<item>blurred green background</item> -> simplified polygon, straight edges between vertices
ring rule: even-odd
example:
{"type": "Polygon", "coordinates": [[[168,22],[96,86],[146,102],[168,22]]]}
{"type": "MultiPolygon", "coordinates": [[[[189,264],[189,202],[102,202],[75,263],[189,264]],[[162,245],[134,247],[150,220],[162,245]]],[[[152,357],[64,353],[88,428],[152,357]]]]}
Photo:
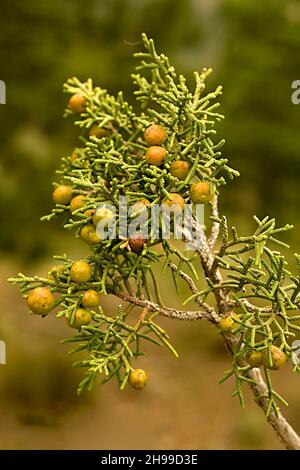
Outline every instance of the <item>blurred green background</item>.
{"type": "MultiPolygon", "coordinates": [[[[70,367],[72,362],[58,340],[68,335],[67,328],[54,318],[43,320],[26,316],[26,307],[16,288],[7,285],[6,278],[21,270],[27,273],[47,271],[53,254],[64,252],[76,257],[85,252],[80,242],[61,229],[60,223],[43,224],[38,219],[51,208],[51,185],[61,157],[70,154],[78,142],[72,124],[61,117],[67,100],[62,93],[62,82],[75,75],[82,79],[92,77],[96,83],[114,93],[123,88],[127,100],[133,102],[130,75],[135,64],[132,53],[140,48],[140,34],[144,31],[156,40],[158,49],[168,55],[175,66],[191,80],[193,70],[212,65],[214,72],[208,83],[208,90],[220,83],[225,87],[221,107],[227,118],[219,127],[220,134],[226,138],[225,154],[242,175],[223,189],[221,206],[232,224],[246,231],[252,229],[252,214],[274,216],[279,224],[293,223],[296,229],[284,237],[293,247],[292,253],[299,250],[300,107],[291,103],[291,83],[300,77],[300,3],[292,0],[123,0],[91,0],[87,2],[76,0],[1,0],[0,31],[0,77],[7,85],[7,104],[0,106],[0,191],[1,309],[0,338],[7,342],[7,365],[0,367],[0,449],[55,448],[189,448],[212,449],[282,448],[249,396],[246,410],[241,410],[236,398],[230,398],[233,384],[217,385],[224,371],[229,368],[229,361],[221,341],[208,325],[165,322],[180,353],[179,362],[151,348],[143,362],[152,377],[145,393],[138,394],[130,390],[120,393],[113,383],[82,397],[76,397],[75,389],[81,374],[70,367]]],[[[300,430],[299,379],[285,370],[277,377],[281,392],[291,401],[287,415],[300,430]]],[[[170,297],[174,295],[168,280],[161,280],[170,297]]],[[[116,303],[108,298],[103,306],[110,308],[116,303]]]]}

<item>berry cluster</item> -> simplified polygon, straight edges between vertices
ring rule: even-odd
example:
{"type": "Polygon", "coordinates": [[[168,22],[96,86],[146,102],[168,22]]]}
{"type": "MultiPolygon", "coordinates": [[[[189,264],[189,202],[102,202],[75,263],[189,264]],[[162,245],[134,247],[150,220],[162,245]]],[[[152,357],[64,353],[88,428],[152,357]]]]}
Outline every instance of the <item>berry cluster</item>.
{"type": "MultiPolygon", "coordinates": [[[[255,219],[257,227],[252,236],[239,236],[235,227],[229,230],[226,218],[218,214],[217,201],[221,186],[238,174],[220,153],[225,140],[215,141],[215,124],[224,117],[215,110],[220,105],[214,101],[222,91],[220,86],[212,93],[204,94],[206,78],[212,70],[207,69],[195,74],[196,88],[190,91],[183,76],[178,76],[165,55],[157,53],[152,41],[143,35],[145,50],[135,55],[142,61],[132,79],[137,88],[135,94],[143,110],[137,115],[120,93],[115,98],[102,88],[94,87],[91,80],[81,83],[76,77],[66,81],[65,90],[70,96],[65,115],[73,116],[80,135],[80,146],[64,159],[58,174],[60,179],[53,192],[54,209],[42,220],[50,220],[58,214],[66,216],[65,226],[89,246],[89,256],[84,260],[72,260],[64,256],[55,257],[63,263],[50,269],[47,278],[19,276],[11,281],[20,284],[31,312],[44,316],[58,306],[57,318],[65,317],[68,325],[79,332],[67,341],[81,344],[77,350],[86,351],[88,358],[77,365],[88,368],[87,376],[80,386],[80,391],[91,387],[99,373],[104,374],[104,382],[116,376],[122,390],[128,383],[141,390],[148,380],[144,370],[133,368],[132,361],[143,354],[142,345],[145,340],[166,347],[177,357],[177,353],[169,341],[168,335],[157,322],[158,315],[191,320],[206,318],[217,326],[232,350],[232,369],[226,374],[225,379],[233,375],[237,381],[235,393],[243,404],[242,385],[247,382],[253,383],[252,369],[261,367],[266,377],[268,391],[266,413],[278,412],[276,401],[285,401],[272,387],[269,371],[281,368],[292,356],[294,349],[291,341],[300,329],[298,323],[300,316],[292,312],[300,308],[300,278],[288,272],[283,254],[272,248],[272,244],[284,245],[276,236],[291,227],[276,228],[274,219],[255,219]],[[121,227],[122,215],[119,210],[119,199],[125,195],[132,210],[125,226],[158,203],[181,214],[187,204],[204,204],[211,216],[206,228],[193,223],[203,242],[194,252],[186,252],[173,241],[174,230],[168,239],[150,229],[146,239],[137,226],[136,232],[130,235],[117,231],[114,238],[101,238],[97,225],[115,220],[121,227]],[[182,311],[164,305],[153,266],[161,262],[163,271],[170,270],[177,288],[179,279],[192,291],[185,303],[193,300],[200,310],[182,311]],[[106,315],[100,305],[102,296],[112,294],[130,305],[119,308],[115,316],[106,315]],[[136,322],[126,322],[133,304],[143,309],[136,322]],[[200,274],[207,285],[201,290],[198,283],[200,274]],[[200,259],[200,265],[195,263],[196,257],[200,259]],[[218,244],[219,232],[223,236],[218,244]]],[[[299,371],[298,365],[293,363],[293,370],[299,371]]],[[[300,270],[300,256],[296,259],[300,270]]]]}

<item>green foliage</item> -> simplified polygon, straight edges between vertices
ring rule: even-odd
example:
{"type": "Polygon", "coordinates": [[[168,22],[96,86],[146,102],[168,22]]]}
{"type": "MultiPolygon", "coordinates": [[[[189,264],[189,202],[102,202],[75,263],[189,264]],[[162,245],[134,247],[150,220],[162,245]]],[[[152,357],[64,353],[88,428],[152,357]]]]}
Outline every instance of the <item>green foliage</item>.
{"type": "Polygon", "coordinates": [[[7,83],[7,106],[1,106],[0,119],[0,151],[1,155],[0,174],[2,182],[0,190],[0,217],[7,217],[7,206],[15,216],[6,219],[6,228],[0,232],[1,252],[13,253],[27,263],[55,250],[55,245],[65,240],[61,235],[59,222],[54,226],[51,239],[47,235],[47,227],[38,225],[38,219],[52,203],[44,188],[51,184],[51,176],[58,165],[60,156],[68,153],[75,136],[69,125],[61,121],[61,110],[65,106],[64,97],[61,93],[60,84],[72,74],[82,77],[91,76],[113,92],[123,88],[125,95],[132,95],[127,78],[132,68],[132,62],[128,59],[131,51],[137,50],[141,31],[146,30],[153,37],[159,37],[162,45],[170,47],[179,54],[186,49],[197,45],[202,36],[202,28],[199,24],[200,15],[190,0],[146,0],[140,3],[133,0],[90,0],[88,7],[80,0],[65,2],[54,0],[48,3],[35,0],[20,2],[16,0],[1,0],[0,41],[1,79],[7,83]],[[33,237],[33,230],[40,233],[33,237]],[[29,184],[34,179],[35,185],[29,184]],[[188,22],[189,28],[184,27],[188,22]]]}
{"type": "MultiPolygon", "coordinates": [[[[206,318],[216,324],[234,311],[236,324],[228,334],[236,338],[232,370],[227,373],[225,379],[234,374],[236,378],[236,393],[244,404],[242,382],[254,383],[247,373],[251,368],[247,363],[247,353],[252,350],[266,353],[270,360],[264,367],[268,389],[268,414],[271,409],[277,414],[277,400],[285,402],[272,387],[269,370],[272,365],[272,346],[277,345],[287,358],[293,353],[291,342],[300,328],[297,324],[300,316],[295,314],[300,302],[300,279],[287,271],[287,263],[282,253],[273,250],[272,245],[287,246],[276,237],[291,227],[275,228],[275,220],[267,217],[262,220],[255,217],[257,228],[252,236],[240,236],[234,227],[229,234],[226,218],[218,216],[216,195],[211,203],[212,215],[212,230],[208,237],[202,236],[203,244],[189,257],[170,240],[164,239],[161,232],[154,237],[150,234],[141,253],[128,250],[128,242],[119,232],[116,239],[98,240],[90,249],[90,254],[86,260],[93,269],[93,278],[84,284],[74,283],[70,278],[71,260],[65,256],[56,258],[63,262],[63,267],[49,278],[19,276],[11,281],[20,284],[23,294],[38,286],[46,286],[59,295],[57,303],[60,307],[57,317],[73,318],[81,303],[83,292],[91,287],[103,295],[113,294],[128,302],[145,308],[137,321],[133,325],[126,320],[132,310],[120,307],[116,317],[107,316],[101,308],[93,314],[93,322],[81,329],[80,333],[67,341],[79,343],[75,351],[85,351],[89,358],[76,364],[88,368],[88,373],[78,391],[91,387],[99,373],[104,374],[104,382],[115,376],[122,390],[133,367],[132,360],[141,354],[140,343],[148,340],[168,348],[177,355],[166,334],[154,319],[166,311],[153,271],[153,263],[164,262],[164,268],[173,271],[175,283],[180,278],[187,282],[193,295],[185,301],[196,300],[201,308],[198,318],[206,318]],[[201,274],[208,286],[202,291],[196,287],[200,275],[195,268],[195,259],[199,254],[203,270],[201,274]],[[220,248],[213,250],[219,227],[223,233],[220,248]],[[216,302],[218,311],[214,312],[205,301],[216,302]],[[186,268],[191,270],[191,277],[184,272],[186,268]]],[[[77,150],[78,158],[65,157],[58,172],[61,183],[72,186],[73,195],[84,195],[84,204],[70,215],[68,206],[58,204],[44,220],[50,220],[60,213],[67,217],[65,229],[75,229],[76,236],[80,236],[82,228],[91,223],[91,215],[85,211],[96,209],[102,203],[111,203],[118,210],[119,195],[127,195],[130,205],[145,197],[152,204],[161,202],[175,192],[189,203],[189,183],[198,179],[209,182],[219,195],[220,187],[239,173],[230,167],[220,151],[225,141],[217,139],[214,125],[224,117],[216,111],[219,105],[215,100],[221,93],[221,87],[204,95],[206,79],[212,70],[208,69],[195,73],[196,89],[191,92],[183,75],[178,75],[166,56],[156,52],[153,41],[143,35],[144,51],[135,54],[140,61],[133,79],[136,89],[135,94],[142,107],[140,115],[125,101],[121,92],[115,98],[102,88],[94,87],[91,80],[82,83],[76,77],[67,81],[63,90],[71,95],[79,93],[85,98],[85,109],[74,122],[80,132],[81,147],[77,150]],[[169,136],[164,144],[166,158],[162,166],[149,165],[144,158],[147,148],[143,135],[145,129],[153,122],[163,126],[169,136]],[[190,170],[184,181],[180,181],[169,173],[170,164],[177,158],[189,162],[190,170]],[[89,132],[95,125],[102,131],[102,137],[89,136],[89,132]]],[[[185,318],[195,319],[196,312],[186,312],[185,318]]],[[[72,115],[71,109],[66,109],[66,115],[72,115]]],[[[180,319],[181,311],[173,316],[180,319]]],[[[195,226],[201,234],[203,227],[195,226]]]]}

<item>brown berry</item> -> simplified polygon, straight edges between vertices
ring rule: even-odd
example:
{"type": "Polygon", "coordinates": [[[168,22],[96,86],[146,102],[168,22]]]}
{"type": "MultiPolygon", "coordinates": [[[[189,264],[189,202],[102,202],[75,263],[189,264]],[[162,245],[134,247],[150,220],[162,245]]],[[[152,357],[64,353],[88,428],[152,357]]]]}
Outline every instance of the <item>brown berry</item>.
{"type": "Polygon", "coordinates": [[[71,199],[70,206],[70,212],[72,213],[77,210],[84,206],[85,204],[85,196],[83,195],[78,195],[71,199]]]}
{"type": "Polygon", "coordinates": [[[145,239],[140,235],[133,235],[133,236],[129,238],[129,246],[131,250],[132,251],[139,254],[140,253],[142,253],[145,243],[145,239]]]}
{"type": "Polygon", "coordinates": [[[286,359],[286,354],[280,349],[274,345],[272,345],[270,351],[269,350],[269,349],[264,350],[262,356],[262,361],[265,366],[269,369],[273,370],[277,370],[285,365],[287,358],[286,359]],[[271,355],[271,359],[270,361],[270,357],[271,355]]]}
{"type": "Polygon", "coordinates": [[[100,299],[99,295],[96,290],[90,289],[86,291],[85,291],[83,295],[81,303],[84,308],[91,308],[96,307],[99,305],[100,299]]]}
{"type": "Polygon", "coordinates": [[[55,303],[55,299],[52,293],[49,288],[45,287],[38,287],[32,290],[31,290],[27,298],[27,302],[28,306],[33,313],[40,315],[44,315],[50,312],[54,307],[55,303]]]}
{"type": "Polygon", "coordinates": [[[72,328],[78,329],[82,326],[87,325],[91,322],[92,317],[90,312],[82,308],[78,308],[76,311],[72,322],[72,315],[68,314],[66,318],[67,320],[68,325],[72,328]]]}
{"type": "Polygon", "coordinates": [[[197,182],[192,184],[190,190],[190,196],[191,200],[194,204],[203,203],[211,201],[214,195],[214,193],[213,188],[212,188],[210,183],[205,181],[206,182],[197,182]]]}
{"type": "Polygon", "coordinates": [[[190,166],[188,163],[188,162],[181,160],[175,160],[177,161],[173,161],[170,166],[170,172],[172,175],[180,180],[184,180],[187,176],[189,172],[190,168],[190,166]]]}
{"type": "Polygon", "coordinates": [[[134,389],[139,390],[143,390],[146,385],[148,381],[148,377],[146,372],[142,369],[134,369],[136,370],[132,370],[129,376],[128,382],[134,389]]]}
{"type": "Polygon", "coordinates": [[[84,112],[86,102],[84,96],[80,93],[75,93],[69,100],[69,106],[70,108],[73,112],[78,114],[84,112]]]}
{"type": "Polygon", "coordinates": [[[153,124],[146,129],[144,133],[144,137],[146,141],[149,145],[162,145],[165,141],[167,137],[167,134],[165,130],[162,126],[155,124],[153,124]]]}
{"type": "Polygon", "coordinates": [[[81,260],[73,262],[70,272],[70,277],[73,282],[80,283],[85,283],[89,281],[91,279],[92,275],[92,268],[86,261],[81,260]]]}
{"type": "Polygon", "coordinates": [[[148,148],[145,156],[146,162],[152,165],[160,166],[163,162],[165,158],[166,152],[164,148],[162,147],[156,146],[152,146],[148,148]]]}
{"type": "Polygon", "coordinates": [[[60,204],[65,205],[69,204],[72,198],[72,188],[68,186],[64,185],[58,185],[54,190],[52,194],[53,201],[57,204],[60,204]]]}

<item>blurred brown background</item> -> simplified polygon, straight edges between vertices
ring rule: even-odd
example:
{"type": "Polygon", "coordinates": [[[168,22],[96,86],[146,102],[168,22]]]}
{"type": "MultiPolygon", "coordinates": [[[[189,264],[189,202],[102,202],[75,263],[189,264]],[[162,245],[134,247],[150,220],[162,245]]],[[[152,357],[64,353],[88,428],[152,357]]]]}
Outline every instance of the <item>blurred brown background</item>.
{"type": "MultiPolygon", "coordinates": [[[[75,258],[87,250],[57,223],[43,224],[38,219],[51,208],[51,184],[61,157],[70,154],[77,141],[72,124],[62,118],[66,99],[61,92],[62,83],[70,76],[89,77],[113,93],[123,88],[127,100],[132,101],[130,75],[135,64],[131,54],[139,48],[140,33],[144,31],[156,40],[159,50],[165,52],[178,69],[191,79],[193,70],[212,65],[214,73],[208,84],[209,89],[220,83],[224,85],[222,108],[227,120],[218,129],[226,139],[225,153],[242,175],[223,190],[222,207],[232,223],[246,232],[252,228],[252,214],[275,216],[279,224],[293,223],[296,229],[284,237],[294,247],[290,252],[299,251],[300,106],[291,103],[291,82],[300,78],[300,2],[287,0],[91,0],[84,2],[77,0],[28,0],[24,2],[1,0],[0,31],[0,77],[7,85],[7,104],[0,106],[0,196],[1,304],[0,337],[7,345],[7,365],[0,365],[0,449],[66,448],[181,449],[188,448],[211,449],[276,449],[281,447],[249,394],[246,410],[241,409],[236,398],[231,397],[233,383],[217,384],[230,364],[221,340],[210,326],[203,323],[180,323],[163,321],[180,353],[179,361],[151,346],[141,364],[149,371],[150,383],[142,394],[128,389],[121,393],[114,382],[81,397],[76,396],[76,387],[82,372],[71,368],[72,358],[66,355],[67,348],[58,342],[70,333],[64,323],[50,317],[44,320],[27,315],[27,309],[16,288],[7,285],[6,278],[20,271],[45,273],[53,262],[52,255],[65,252],[75,258]]],[[[279,390],[291,404],[285,413],[300,431],[299,377],[292,375],[288,367],[276,376],[279,390]]],[[[164,278],[162,282],[166,301],[174,296],[171,282],[164,278]]],[[[108,297],[102,305],[109,310],[117,303],[108,297]]]]}

